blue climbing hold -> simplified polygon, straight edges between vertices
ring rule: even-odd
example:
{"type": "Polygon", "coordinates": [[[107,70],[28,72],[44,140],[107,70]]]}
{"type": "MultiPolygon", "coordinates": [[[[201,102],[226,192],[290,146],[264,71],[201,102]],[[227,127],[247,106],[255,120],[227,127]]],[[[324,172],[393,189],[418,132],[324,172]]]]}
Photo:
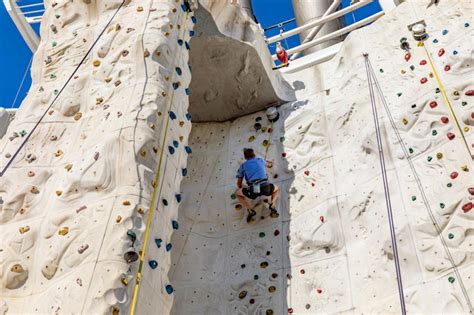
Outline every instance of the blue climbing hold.
{"type": "Polygon", "coordinates": [[[438,40],[437,39],[433,39],[433,43],[438,43],[438,40]]]}
{"type": "Polygon", "coordinates": [[[169,146],[168,149],[170,154],[174,154],[175,150],[176,149],[172,146],[169,146]]]}
{"type": "Polygon", "coordinates": [[[187,146],[185,146],[185,151],[189,154],[193,153],[192,152],[192,151],[191,147],[187,146]]]}
{"type": "Polygon", "coordinates": [[[180,67],[176,67],[175,69],[178,75],[182,75],[182,71],[180,67]]]}
{"type": "Polygon", "coordinates": [[[190,96],[188,95],[190,95],[190,90],[191,89],[187,88],[185,90],[186,95],[190,96]]]}
{"type": "Polygon", "coordinates": [[[187,174],[187,168],[183,168],[182,171],[182,176],[186,176],[187,174]]]}
{"type": "Polygon", "coordinates": [[[151,260],[149,261],[149,265],[152,269],[156,269],[158,265],[157,261],[153,260],[151,260]]]}
{"type": "Polygon", "coordinates": [[[172,244],[170,243],[169,242],[166,246],[166,250],[167,252],[171,251],[172,248],[172,244]]]}
{"type": "Polygon", "coordinates": [[[173,142],[173,146],[176,148],[180,147],[179,146],[179,142],[175,140],[173,142]]]}
{"type": "Polygon", "coordinates": [[[170,285],[166,285],[166,291],[168,294],[172,294],[174,291],[173,287],[170,285]]]}
{"type": "Polygon", "coordinates": [[[448,34],[448,30],[446,29],[445,28],[442,32],[442,35],[444,35],[448,34]]]}
{"type": "Polygon", "coordinates": [[[187,9],[185,4],[181,4],[181,9],[184,11],[182,12],[187,12],[187,9]]]}
{"type": "Polygon", "coordinates": [[[179,225],[177,221],[176,220],[172,220],[172,227],[175,231],[176,230],[179,228],[179,225]]]}
{"type": "Polygon", "coordinates": [[[469,27],[470,25],[467,21],[464,25],[464,27],[469,27]]]}
{"type": "Polygon", "coordinates": [[[178,82],[174,82],[172,85],[175,90],[179,88],[179,83],[178,82]]]}
{"type": "Polygon", "coordinates": [[[182,198],[181,194],[175,194],[176,199],[178,203],[180,203],[182,199],[182,198]]]}
{"type": "Polygon", "coordinates": [[[162,239],[155,239],[155,242],[158,248],[161,248],[162,239]]]}
{"type": "Polygon", "coordinates": [[[176,114],[172,111],[170,111],[169,114],[170,118],[173,120],[177,118],[176,114]]]}
{"type": "Polygon", "coordinates": [[[168,206],[168,202],[166,198],[165,200],[163,197],[162,202],[164,205],[164,206],[168,206]]]}
{"type": "Polygon", "coordinates": [[[189,121],[193,120],[192,119],[192,115],[190,113],[186,113],[186,119],[189,121]]]}
{"type": "Polygon", "coordinates": [[[178,39],[177,41],[180,46],[182,46],[184,42],[182,39],[178,39]]]}
{"type": "Polygon", "coordinates": [[[194,24],[197,23],[197,18],[194,16],[192,16],[191,19],[194,24]]]}
{"type": "Polygon", "coordinates": [[[189,36],[192,37],[196,34],[195,33],[192,29],[190,32],[189,30],[189,36]]]}
{"type": "Polygon", "coordinates": [[[185,45],[186,49],[189,50],[190,50],[190,46],[188,42],[186,40],[185,45]]]}

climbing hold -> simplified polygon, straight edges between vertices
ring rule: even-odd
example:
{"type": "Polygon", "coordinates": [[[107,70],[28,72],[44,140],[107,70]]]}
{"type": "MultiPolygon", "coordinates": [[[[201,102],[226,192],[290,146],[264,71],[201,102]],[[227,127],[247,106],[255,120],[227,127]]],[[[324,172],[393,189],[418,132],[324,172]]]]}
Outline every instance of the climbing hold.
{"type": "Polygon", "coordinates": [[[19,132],[19,134],[22,138],[23,137],[27,134],[26,130],[23,130],[19,132]]]}
{"type": "Polygon", "coordinates": [[[69,229],[68,227],[64,227],[58,231],[58,234],[62,236],[67,235],[69,233],[69,229]]]}
{"type": "Polygon", "coordinates": [[[429,80],[425,77],[424,77],[420,79],[420,83],[423,84],[427,82],[429,80]]]}
{"type": "Polygon", "coordinates": [[[384,73],[384,70],[381,68],[379,69],[380,73],[384,73]]]}
{"type": "Polygon", "coordinates": [[[167,246],[165,248],[167,252],[171,251],[172,247],[172,245],[173,244],[169,243],[165,245],[167,246]]]}
{"type": "Polygon", "coordinates": [[[284,152],[280,155],[284,158],[288,155],[286,154],[288,153],[284,152]]]}
{"type": "Polygon", "coordinates": [[[162,239],[155,239],[155,243],[157,247],[157,248],[161,248],[162,239]]]}
{"type": "Polygon", "coordinates": [[[244,290],[240,292],[239,295],[239,299],[243,299],[247,296],[247,292],[248,291],[244,290]]]}
{"type": "Polygon", "coordinates": [[[192,151],[191,147],[187,146],[185,146],[185,149],[186,153],[191,154],[192,152],[192,151]]]}
{"type": "Polygon", "coordinates": [[[185,48],[188,50],[190,50],[190,46],[188,42],[186,41],[183,43],[185,44],[185,48]]]}
{"type": "Polygon", "coordinates": [[[437,135],[437,131],[436,130],[432,130],[432,136],[436,136],[437,135]]]}
{"type": "Polygon", "coordinates": [[[416,196],[412,195],[414,196],[411,196],[411,200],[414,201],[416,201],[416,196]]]}
{"type": "Polygon", "coordinates": [[[197,22],[197,18],[195,16],[191,16],[191,21],[195,24],[197,22]]]}
{"type": "Polygon", "coordinates": [[[179,225],[177,221],[176,220],[172,220],[172,227],[175,231],[176,230],[179,228],[179,225]]]}
{"type": "Polygon", "coordinates": [[[193,37],[195,33],[192,29],[190,32],[189,30],[189,36],[192,37],[193,37]]]}
{"type": "Polygon", "coordinates": [[[182,171],[182,175],[183,177],[187,175],[187,168],[183,168],[182,171]]]}
{"type": "Polygon", "coordinates": [[[448,183],[447,186],[448,188],[452,187],[452,183],[448,183]]]}
{"type": "Polygon", "coordinates": [[[163,198],[162,201],[162,203],[165,205],[163,206],[168,206],[168,202],[167,199],[163,198]]]}
{"type": "Polygon", "coordinates": [[[304,173],[307,177],[308,176],[310,175],[310,171],[309,170],[305,170],[304,173]]]}
{"type": "Polygon", "coordinates": [[[407,125],[408,124],[408,120],[405,118],[403,118],[402,121],[404,125],[407,125]]]}
{"type": "Polygon", "coordinates": [[[265,262],[261,262],[260,265],[261,268],[265,268],[268,267],[268,262],[264,261],[265,262]]]}
{"type": "Polygon", "coordinates": [[[320,220],[323,224],[325,221],[325,217],[324,216],[320,216],[320,220]]]}
{"type": "Polygon", "coordinates": [[[122,218],[119,214],[116,218],[116,220],[115,220],[117,224],[121,222],[122,218]]]}
{"type": "Polygon", "coordinates": [[[474,90],[469,90],[465,92],[465,95],[468,96],[474,96],[474,90]]]}
{"type": "Polygon", "coordinates": [[[78,251],[79,254],[81,254],[85,252],[85,249],[86,251],[89,247],[89,245],[88,244],[84,244],[80,246],[77,251],[78,251]]]}
{"type": "Polygon", "coordinates": [[[187,96],[188,95],[189,97],[190,93],[190,89],[189,88],[185,88],[185,92],[187,96]]]}
{"type": "Polygon", "coordinates": [[[400,72],[401,74],[405,74],[406,72],[407,71],[402,69],[400,72]]]}
{"type": "Polygon", "coordinates": [[[435,39],[433,39],[433,43],[438,43],[438,41],[435,37],[435,39]]]}
{"type": "Polygon", "coordinates": [[[468,172],[469,170],[467,166],[468,165],[465,165],[461,166],[461,168],[464,172],[468,172]]]}
{"type": "Polygon", "coordinates": [[[264,232],[260,232],[259,235],[260,239],[261,238],[265,237],[265,233],[264,232]]]}
{"type": "Polygon", "coordinates": [[[178,82],[174,82],[172,85],[175,90],[179,88],[179,83],[178,82]]]}
{"type": "Polygon", "coordinates": [[[269,147],[270,143],[269,140],[264,140],[262,144],[264,147],[269,147]]]}
{"type": "Polygon", "coordinates": [[[449,71],[451,69],[450,65],[446,65],[444,68],[445,71],[449,71]]]}
{"type": "Polygon", "coordinates": [[[35,174],[33,171],[28,171],[27,175],[28,177],[32,177],[36,175],[35,174]]]}
{"type": "Polygon", "coordinates": [[[240,204],[236,204],[235,206],[235,210],[240,211],[242,209],[242,205],[240,204]]]}
{"type": "Polygon", "coordinates": [[[467,202],[469,203],[464,204],[462,207],[463,212],[466,213],[470,211],[470,209],[471,211],[473,207],[473,203],[471,202],[467,202]]]}
{"type": "Polygon", "coordinates": [[[441,122],[445,124],[447,124],[449,122],[449,118],[445,116],[442,116],[441,118],[441,122]]]}
{"type": "Polygon", "coordinates": [[[406,61],[409,61],[411,57],[411,54],[408,52],[407,52],[404,57],[406,61]]]}
{"type": "Polygon", "coordinates": [[[39,192],[38,188],[36,186],[32,186],[30,190],[30,192],[34,194],[38,194],[39,192]]]}
{"type": "Polygon", "coordinates": [[[257,131],[259,131],[262,127],[263,126],[259,123],[255,123],[254,125],[254,129],[257,131]]]}
{"type": "Polygon", "coordinates": [[[125,286],[129,285],[128,284],[128,279],[126,277],[122,277],[121,279],[121,283],[125,286]]]}
{"type": "Polygon", "coordinates": [[[450,283],[454,283],[455,282],[455,278],[451,276],[448,278],[448,280],[450,283]]]}
{"type": "Polygon", "coordinates": [[[176,114],[172,111],[170,111],[169,114],[170,119],[173,120],[177,118],[176,114]]]}
{"type": "Polygon", "coordinates": [[[448,237],[449,239],[453,239],[454,238],[454,234],[450,233],[449,232],[448,237]]]}
{"type": "Polygon", "coordinates": [[[272,293],[276,291],[276,287],[274,286],[270,286],[268,289],[269,292],[272,293]]]}
{"type": "Polygon", "coordinates": [[[456,179],[458,176],[459,175],[458,172],[455,171],[451,173],[450,176],[451,179],[456,179]]]}
{"type": "Polygon", "coordinates": [[[398,97],[401,97],[402,95],[401,91],[400,93],[399,91],[397,94],[398,97]]]}
{"type": "Polygon", "coordinates": [[[130,206],[131,205],[130,201],[126,200],[124,200],[122,204],[125,206],[130,206]]]}
{"type": "Polygon", "coordinates": [[[440,208],[443,209],[445,208],[445,204],[444,203],[440,203],[440,208]]]}
{"type": "Polygon", "coordinates": [[[29,231],[30,229],[30,227],[28,226],[23,226],[25,227],[20,227],[19,230],[20,234],[23,234],[29,231]]]}
{"type": "Polygon", "coordinates": [[[254,304],[255,302],[255,300],[253,298],[249,300],[250,305],[251,304],[254,304]]]}
{"type": "Polygon", "coordinates": [[[317,288],[316,290],[318,294],[321,294],[322,293],[322,289],[321,288],[317,288]]]}
{"type": "Polygon", "coordinates": [[[458,53],[457,49],[456,51],[455,49],[453,52],[453,55],[457,55],[458,53]]]}
{"type": "Polygon", "coordinates": [[[248,142],[253,142],[255,140],[255,136],[251,135],[253,136],[251,136],[248,138],[248,142]]]}
{"type": "Polygon", "coordinates": [[[178,41],[177,39],[178,45],[182,46],[184,42],[182,39],[178,39],[178,41]]]}
{"type": "Polygon", "coordinates": [[[438,88],[436,88],[435,91],[435,93],[440,93],[440,89],[438,88]]]}
{"type": "Polygon", "coordinates": [[[453,133],[449,132],[448,132],[447,136],[449,140],[453,140],[455,137],[455,135],[453,133]]]}
{"type": "Polygon", "coordinates": [[[306,309],[310,309],[311,307],[311,305],[310,304],[306,304],[305,307],[306,309]]]}
{"type": "Polygon", "coordinates": [[[412,154],[413,154],[414,151],[413,148],[409,148],[409,153],[412,154]]]}
{"type": "Polygon", "coordinates": [[[193,120],[192,119],[192,115],[190,113],[186,113],[186,119],[189,121],[193,120]]]}
{"type": "Polygon", "coordinates": [[[445,51],[442,47],[438,52],[438,56],[440,57],[444,55],[445,51]]]}
{"type": "Polygon", "coordinates": [[[448,30],[446,29],[445,28],[442,32],[442,35],[444,35],[448,34],[448,30]]]}
{"type": "Polygon", "coordinates": [[[443,158],[443,154],[440,152],[439,151],[436,155],[437,159],[439,160],[443,158]]]}
{"type": "Polygon", "coordinates": [[[281,233],[280,232],[277,228],[274,232],[274,236],[277,236],[281,233]]]}
{"type": "Polygon", "coordinates": [[[166,285],[165,290],[166,288],[166,292],[169,294],[172,294],[174,291],[173,287],[170,285],[166,285]]]}
{"type": "Polygon", "coordinates": [[[428,156],[427,159],[428,162],[431,162],[432,161],[432,157],[430,156],[428,156]]]}
{"type": "Polygon", "coordinates": [[[422,65],[426,65],[427,63],[427,61],[425,60],[421,60],[419,64],[422,65]]]}
{"type": "Polygon", "coordinates": [[[465,22],[464,25],[464,27],[468,27],[471,25],[467,22],[465,22]]]}
{"type": "Polygon", "coordinates": [[[63,155],[63,151],[62,150],[58,150],[55,152],[55,156],[58,157],[62,155],[63,155]]]}
{"type": "Polygon", "coordinates": [[[157,261],[153,260],[150,260],[149,263],[150,268],[155,269],[156,269],[158,265],[157,261]]]}
{"type": "Polygon", "coordinates": [[[175,150],[173,146],[168,146],[168,149],[170,154],[174,154],[175,150]]]}
{"type": "Polygon", "coordinates": [[[415,66],[414,65],[410,65],[410,68],[413,72],[415,70],[415,66]]]}
{"type": "Polygon", "coordinates": [[[103,98],[101,97],[97,97],[96,100],[96,105],[101,105],[99,104],[103,103],[103,98]]]}
{"type": "Polygon", "coordinates": [[[95,67],[99,67],[101,64],[100,60],[94,60],[93,63],[94,68],[95,67]]]}
{"type": "Polygon", "coordinates": [[[118,315],[120,313],[120,309],[118,307],[114,306],[113,307],[112,305],[111,310],[112,315],[118,315]]]}
{"type": "Polygon", "coordinates": [[[82,113],[81,112],[77,112],[74,116],[74,120],[76,120],[77,121],[81,119],[82,115],[82,113]]]}
{"type": "Polygon", "coordinates": [[[245,264],[241,264],[241,268],[243,269],[247,266],[245,264]]]}
{"type": "Polygon", "coordinates": [[[178,203],[180,203],[182,199],[182,198],[181,194],[175,194],[175,197],[178,203]]]}
{"type": "Polygon", "coordinates": [[[288,313],[291,313],[289,314],[293,313],[293,308],[288,308],[288,313]]]}
{"type": "Polygon", "coordinates": [[[179,146],[179,142],[175,140],[173,142],[173,146],[176,148],[180,147],[179,146]]]}
{"type": "Polygon", "coordinates": [[[300,274],[305,274],[305,270],[303,269],[301,269],[300,272],[300,274]]]}
{"type": "Polygon", "coordinates": [[[254,275],[254,280],[258,280],[259,278],[259,276],[258,275],[254,275]]]}
{"type": "Polygon", "coordinates": [[[180,67],[176,67],[175,70],[178,75],[182,75],[182,71],[180,67]]]}
{"type": "Polygon", "coordinates": [[[146,58],[150,56],[150,53],[147,48],[146,50],[145,48],[144,53],[144,57],[146,58]]]}

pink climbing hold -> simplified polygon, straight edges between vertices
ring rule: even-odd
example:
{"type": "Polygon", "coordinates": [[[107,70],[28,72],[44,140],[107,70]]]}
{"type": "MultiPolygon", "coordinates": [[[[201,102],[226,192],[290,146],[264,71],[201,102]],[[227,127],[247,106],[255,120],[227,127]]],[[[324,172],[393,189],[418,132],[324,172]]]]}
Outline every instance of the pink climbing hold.
{"type": "Polygon", "coordinates": [[[446,65],[444,68],[445,71],[450,71],[451,68],[450,65],[446,65]]]}
{"type": "Polygon", "coordinates": [[[426,77],[424,77],[420,79],[420,83],[423,84],[427,82],[428,81],[426,77]]]}
{"type": "Polygon", "coordinates": [[[465,205],[463,205],[462,209],[464,213],[466,213],[470,211],[470,209],[471,211],[473,207],[473,203],[471,202],[466,203],[465,205]]]}
{"type": "Polygon", "coordinates": [[[321,288],[317,288],[316,291],[319,293],[317,294],[321,294],[322,293],[322,289],[321,288]]]}
{"type": "Polygon", "coordinates": [[[443,116],[442,118],[441,116],[441,121],[442,123],[447,124],[449,122],[449,118],[445,116],[443,116]]]}
{"type": "Polygon", "coordinates": [[[325,221],[325,217],[324,216],[320,216],[320,220],[323,224],[325,221]]]}
{"type": "Polygon", "coordinates": [[[421,60],[420,63],[420,65],[426,65],[427,63],[427,61],[425,60],[421,60]]]}
{"type": "Polygon", "coordinates": [[[442,47],[438,52],[438,56],[440,57],[444,55],[445,51],[442,47]]]}
{"type": "Polygon", "coordinates": [[[453,140],[455,137],[455,135],[453,133],[449,132],[448,132],[447,136],[449,140],[453,140]]]}
{"type": "Polygon", "coordinates": [[[411,57],[411,55],[408,51],[405,55],[405,57],[404,57],[406,61],[409,61],[411,57]]]}
{"type": "Polygon", "coordinates": [[[437,107],[437,102],[435,101],[431,101],[433,102],[430,102],[429,106],[433,109],[433,108],[437,107]]]}
{"type": "Polygon", "coordinates": [[[474,90],[469,90],[465,92],[465,95],[470,96],[474,96],[474,90]]]}
{"type": "Polygon", "coordinates": [[[451,173],[450,176],[451,179],[456,179],[458,176],[459,175],[458,172],[455,171],[451,173]]]}

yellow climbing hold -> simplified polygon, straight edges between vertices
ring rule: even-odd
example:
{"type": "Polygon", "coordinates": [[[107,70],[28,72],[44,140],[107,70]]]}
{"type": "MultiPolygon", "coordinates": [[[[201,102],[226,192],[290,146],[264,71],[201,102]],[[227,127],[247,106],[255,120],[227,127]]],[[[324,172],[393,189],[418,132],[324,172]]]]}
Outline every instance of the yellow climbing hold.
{"type": "Polygon", "coordinates": [[[58,197],[62,195],[62,191],[56,191],[56,194],[58,197]]]}
{"type": "Polygon", "coordinates": [[[121,222],[122,218],[119,214],[116,218],[115,222],[117,223],[117,224],[121,222]]]}
{"type": "Polygon", "coordinates": [[[418,42],[417,46],[419,47],[423,47],[424,46],[424,42],[420,41],[421,42],[418,42]]]}
{"type": "Polygon", "coordinates": [[[96,97],[96,105],[100,105],[103,101],[103,98],[102,97],[98,97],[97,99],[96,97]]]}
{"type": "Polygon", "coordinates": [[[65,165],[65,169],[68,171],[70,171],[72,169],[73,165],[74,164],[69,163],[65,165]]]}
{"type": "Polygon", "coordinates": [[[407,125],[408,124],[408,120],[405,118],[404,117],[402,121],[404,125],[407,125]]]}
{"type": "Polygon", "coordinates": [[[468,166],[467,165],[463,165],[462,167],[461,165],[461,169],[465,172],[468,172],[469,170],[468,166]]]}
{"type": "Polygon", "coordinates": [[[170,80],[170,77],[169,76],[165,76],[165,80],[168,81],[170,80]]]}
{"type": "Polygon", "coordinates": [[[144,10],[142,6],[138,6],[137,8],[137,12],[142,12],[144,10]]]}
{"type": "Polygon", "coordinates": [[[156,51],[156,53],[155,53],[158,57],[161,56],[161,52],[160,51],[156,51]]]}
{"type": "Polygon", "coordinates": [[[268,147],[270,144],[271,143],[267,140],[264,140],[262,144],[263,144],[264,147],[268,147]]]}
{"type": "Polygon", "coordinates": [[[407,72],[404,70],[399,71],[402,73],[400,74],[405,74],[407,72]]]}
{"type": "Polygon", "coordinates": [[[17,273],[21,273],[25,270],[24,269],[20,264],[16,264],[12,266],[10,270],[13,272],[17,273]]]}
{"type": "Polygon", "coordinates": [[[140,154],[143,158],[146,157],[146,153],[147,155],[146,150],[142,150],[141,149],[140,154]]]}
{"type": "Polygon", "coordinates": [[[164,91],[160,94],[164,97],[166,97],[167,93],[166,95],[166,91],[165,93],[164,91]]]}
{"type": "Polygon", "coordinates": [[[77,112],[74,116],[74,120],[76,120],[77,121],[81,119],[82,115],[82,113],[81,112],[77,112]]]}
{"type": "Polygon", "coordinates": [[[23,234],[29,231],[30,229],[30,227],[28,226],[23,226],[25,227],[20,227],[19,230],[20,233],[23,234]]]}
{"type": "Polygon", "coordinates": [[[156,126],[156,125],[152,123],[149,125],[151,129],[155,130],[156,126]]]}
{"type": "Polygon", "coordinates": [[[464,126],[464,132],[469,132],[470,128],[466,126],[465,128],[464,126]]]}
{"type": "Polygon", "coordinates": [[[436,156],[438,160],[442,159],[443,158],[443,154],[441,153],[437,153],[436,156]]]}
{"type": "Polygon", "coordinates": [[[253,142],[255,140],[255,136],[251,136],[248,138],[248,142],[253,142]]]}
{"type": "Polygon", "coordinates": [[[31,187],[30,192],[35,194],[39,193],[39,191],[37,187],[36,186],[32,186],[32,189],[31,187]]]}
{"type": "Polygon", "coordinates": [[[148,49],[145,49],[144,52],[144,56],[145,58],[150,56],[150,51],[149,53],[148,49]]]}
{"type": "Polygon", "coordinates": [[[180,121],[179,124],[180,127],[183,127],[185,123],[184,121],[180,121]]]}
{"type": "Polygon", "coordinates": [[[128,279],[124,277],[121,279],[121,283],[126,286],[128,285],[128,279]]]}
{"type": "Polygon", "coordinates": [[[62,236],[64,236],[68,234],[69,233],[69,229],[68,227],[64,227],[58,231],[58,234],[62,236]]]}
{"type": "Polygon", "coordinates": [[[63,151],[59,149],[59,151],[58,149],[55,153],[55,156],[58,157],[62,155],[63,155],[63,151]]]}
{"type": "Polygon", "coordinates": [[[179,139],[180,142],[183,142],[184,140],[184,136],[180,136],[179,139]]]}
{"type": "Polygon", "coordinates": [[[113,306],[112,305],[111,310],[112,315],[118,315],[120,313],[120,309],[117,307],[113,306]]]}
{"type": "Polygon", "coordinates": [[[142,215],[144,214],[144,209],[140,207],[138,209],[137,207],[137,212],[142,215]]]}
{"type": "Polygon", "coordinates": [[[94,68],[95,67],[99,67],[101,64],[100,60],[94,60],[93,63],[94,68]]]}
{"type": "Polygon", "coordinates": [[[124,200],[122,204],[125,206],[130,206],[131,205],[130,201],[126,200],[125,201],[124,200]]]}

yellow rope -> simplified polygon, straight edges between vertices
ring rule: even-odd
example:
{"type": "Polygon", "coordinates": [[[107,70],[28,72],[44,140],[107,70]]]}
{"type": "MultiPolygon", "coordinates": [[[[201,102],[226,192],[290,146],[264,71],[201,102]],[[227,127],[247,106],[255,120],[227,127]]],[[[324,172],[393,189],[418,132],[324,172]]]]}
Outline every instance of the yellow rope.
{"type": "MultiPolygon", "coordinates": [[[[163,160],[167,137],[170,118],[169,112],[171,109],[172,103],[174,96],[174,88],[171,95],[169,104],[167,112],[168,116],[165,127],[165,132],[161,150],[160,154],[160,158],[157,167],[155,179],[153,183],[154,187],[153,193],[148,215],[146,228],[144,236],[143,244],[142,248],[140,252],[140,259],[132,298],[130,311],[130,315],[135,315],[136,306],[138,295],[139,287],[141,280],[141,275],[147,248],[147,244],[153,215],[154,207],[157,195],[157,190],[161,173],[161,168],[163,160]]],[[[189,12],[186,12],[185,22],[183,30],[183,36],[186,31],[189,12]]]]}
{"type": "Polygon", "coordinates": [[[466,141],[462,130],[460,126],[451,104],[438,74],[434,66],[433,59],[432,61],[431,55],[428,51],[425,45],[423,45],[426,54],[428,59],[435,78],[438,84],[441,94],[442,94],[446,104],[448,108],[448,110],[453,120],[457,130],[467,149],[472,160],[472,156],[470,151],[469,146],[466,141]]]}

